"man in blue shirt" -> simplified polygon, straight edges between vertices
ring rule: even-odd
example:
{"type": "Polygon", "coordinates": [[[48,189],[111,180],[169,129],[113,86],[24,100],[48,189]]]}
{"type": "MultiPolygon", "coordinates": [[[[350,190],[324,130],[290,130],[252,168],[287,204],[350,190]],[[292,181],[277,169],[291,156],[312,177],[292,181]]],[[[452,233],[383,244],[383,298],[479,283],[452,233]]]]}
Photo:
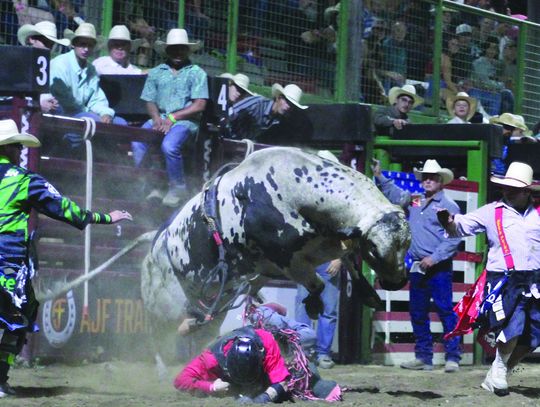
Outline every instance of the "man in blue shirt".
{"type": "MultiPolygon", "coordinates": [[[[51,60],[50,79],[50,89],[52,94],[58,101],[60,106],[57,112],[74,117],[90,117],[99,122],[127,125],[125,119],[115,116],[115,112],[110,106],[105,94],[99,85],[99,77],[94,66],[88,61],[92,54],[97,42],[95,27],[89,23],[84,23],[79,26],[71,40],[72,50],[68,53],[57,56],[51,60]]],[[[70,143],[73,148],[81,145],[83,140],[80,134],[69,133],[65,137],[70,143]]]]}
{"type": "MultiPolygon", "coordinates": [[[[407,208],[411,230],[412,240],[409,252],[414,262],[409,274],[410,286],[410,299],[409,308],[415,340],[415,359],[401,364],[403,369],[433,370],[433,341],[430,329],[429,311],[431,297],[434,302],[445,333],[452,331],[457,323],[457,317],[453,310],[452,297],[452,260],[462,239],[456,238],[446,238],[444,230],[438,221],[437,214],[438,209],[446,209],[453,214],[459,213],[459,206],[444,194],[443,187],[454,179],[451,170],[440,167],[436,160],[428,159],[421,170],[415,170],[415,176],[420,180],[425,191],[425,197],[410,199],[409,193],[400,189],[379,174],[374,174],[386,197],[394,194],[394,201],[411,202],[407,208]],[[398,193],[402,193],[402,199],[395,199],[398,193]]],[[[446,357],[445,372],[454,372],[459,370],[459,362],[461,358],[460,341],[459,336],[444,342],[446,357]]]]}
{"type": "MultiPolygon", "coordinates": [[[[200,47],[200,42],[189,42],[187,32],[182,29],[172,29],[168,32],[166,43],[155,42],[159,46],[165,46],[166,62],[150,70],[141,96],[142,100],[146,101],[147,109],[151,119],[144,124],[143,128],[152,128],[164,134],[161,145],[161,149],[164,154],[169,186],[167,194],[163,197],[162,202],[165,206],[177,207],[188,195],[184,174],[183,156],[181,151],[183,146],[188,139],[196,134],[201,115],[205,108],[209,96],[208,91],[207,75],[201,67],[192,64],[189,58],[190,53],[200,47]]],[[[141,167],[149,147],[148,144],[140,142],[133,142],[132,146],[136,165],[141,167]]],[[[154,189],[147,198],[156,198],[161,197],[160,190],[154,189]]]]}

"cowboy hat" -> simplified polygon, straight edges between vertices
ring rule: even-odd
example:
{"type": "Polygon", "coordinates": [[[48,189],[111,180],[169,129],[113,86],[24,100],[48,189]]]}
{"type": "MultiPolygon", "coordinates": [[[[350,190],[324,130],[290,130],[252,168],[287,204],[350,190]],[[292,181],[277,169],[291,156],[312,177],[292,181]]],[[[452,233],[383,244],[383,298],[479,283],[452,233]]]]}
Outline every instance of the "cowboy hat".
{"type": "Polygon", "coordinates": [[[451,117],[455,116],[454,111],[454,106],[456,102],[461,100],[467,102],[469,106],[469,111],[467,117],[468,121],[475,114],[477,106],[477,99],[469,96],[466,92],[459,92],[455,95],[447,96],[446,103],[446,107],[448,112],[451,117]]]}
{"type": "Polygon", "coordinates": [[[98,40],[95,28],[93,24],[89,23],[82,23],[74,32],[69,29],[64,29],[64,37],[70,39],[72,44],[78,38],[85,38],[94,40],[97,45],[98,40]]]}
{"type": "Polygon", "coordinates": [[[324,12],[324,17],[325,21],[329,21],[331,17],[335,14],[338,14],[340,10],[340,3],[338,3],[334,6],[331,6],[325,9],[324,12]]]}
{"type": "Polygon", "coordinates": [[[27,147],[37,147],[42,146],[40,142],[35,136],[25,133],[20,133],[15,122],[10,119],[6,120],[0,120],[0,145],[17,144],[19,143],[27,147]]]}
{"type": "Polygon", "coordinates": [[[154,43],[154,48],[157,52],[161,54],[165,54],[167,46],[178,45],[185,45],[189,47],[190,51],[196,51],[201,48],[202,44],[201,41],[193,42],[189,42],[188,34],[186,30],[178,28],[174,28],[169,31],[167,35],[166,42],[158,40],[154,43]]]}
{"type": "Polygon", "coordinates": [[[220,75],[220,77],[228,79],[232,81],[235,85],[251,95],[255,95],[256,94],[248,89],[250,82],[250,80],[248,76],[240,73],[233,75],[229,73],[224,73],[220,75]]]}
{"type": "Polygon", "coordinates": [[[300,109],[306,109],[309,107],[300,104],[300,100],[302,96],[303,92],[302,92],[301,88],[294,84],[289,84],[283,87],[278,83],[272,84],[272,95],[274,98],[280,95],[283,95],[287,101],[291,103],[300,109]]]}
{"type": "Polygon", "coordinates": [[[428,159],[424,164],[423,168],[421,170],[414,168],[413,171],[415,176],[417,180],[422,181],[422,174],[439,174],[442,178],[442,184],[445,185],[451,182],[454,177],[453,173],[450,169],[446,168],[442,168],[439,164],[435,159],[428,159]]]}
{"type": "Polygon", "coordinates": [[[491,124],[496,124],[505,125],[520,129],[526,132],[529,130],[524,121],[523,116],[517,115],[510,113],[504,113],[499,116],[494,116],[489,120],[491,124]]]}
{"type": "Polygon", "coordinates": [[[61,45],[66,46],[70,46],[70,40],[66,38],[58,39],[57,34],[57,29],[55,24],[49,21],[41,21],[34,25],[30,24],[26,24],[20,27],[17,32],[17,37],[21,45],[27,45],[26,42],[28,37],[35,36],[44,36],[49,40],[61,45]]]}
{"type": "Polygon", "coordinates": [[[123,41],[130,42],[131,46],[131,50],[135,50],[141,46],[143,40],[139,38],[132,41],[130,33],[128,29],[125,25],[116,25],[111,28],[109,33],[108,42],[112,40],[119,41],[123,41]]]}
{"type": "Polygon", "coordinates": [[[472,27],[469,25],[464,23],[457,26],[455,31],[456,35],[468,34],[472,34],[472,27]]]}
{"type": "Polygon", "coordinates": [[[390,105],[394,104],[399,96],[406,95],[410,97],[414,100],[413,107],[414,108],[424,103],[424,99],[416,94],[416,90],[414,86],[410,85],[405,85],[401,87],[396,86],[390,89],[388,97],[390,105]]]}
{"type": "Polygon", "coordinates": [[[527,188],[538,191],[540,190],[540,184],[533,184],[533,170],[531,166],[525,163],[515,161],[510,164],[504,176],[499,176],[495,175],[491,176],[490,181],[496,184],[506,186],[517,188],[527,188]]]}

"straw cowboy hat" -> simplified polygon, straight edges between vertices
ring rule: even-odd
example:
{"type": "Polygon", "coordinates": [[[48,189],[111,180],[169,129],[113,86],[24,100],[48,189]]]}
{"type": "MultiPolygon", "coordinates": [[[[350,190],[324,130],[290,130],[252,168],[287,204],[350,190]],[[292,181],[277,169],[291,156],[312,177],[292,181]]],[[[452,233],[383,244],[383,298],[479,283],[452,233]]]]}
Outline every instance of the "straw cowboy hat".
{"type": "Polygon", "coordinates": [[[504,176],[493,175],[490,179],[495,184],[517,188],[528,188],[536,191],[540,191],[540,184],[533,184],[533,170],[531,166],[525,163],[515,161],[510,164],[504,176]]]}
{"type": "Polygon", "coordinates": [[[94,25],[90,23],[82,23],[74,32],[69,29],[64,29],[64,37],[69,38],[72,44],[78,38],[85,38],[94,40],[97,45],[98,39],[94,25]]]}
{"type": "Polygon", "coordinates": [[[194,42],[190,42],[188,36],[186,29],[174,28],[169,31],[167,35],[166,42],[160,41],[162,40],[157,40],[154,45],[154,49],[161,54],[165,54],[167,46],[178,45],[185,45],[189,47],[190,51],[194,52],[201,48],[202,44],[201,41],[194,42]]]}
{"type": "Polygon", "coordinates": [[[451,117],[455,116],[454,111],[454,106],[456,102],[461,100],[467,102],[469,106],[469,112],[467,116],[468,121],[475,114],[477,107],[477,99],[469,96],[466,92],[459,92],[455,95],[447,96],[446,103],[446,107],[448,112],[451,117]]]}
{"type": "Polygon", "coordinates": [[[280,96],[278,95],[283,95],[287,101],[291,103],[300,109],[306,109],[309,107],[300,104],[300,100],[303,94],[301,88],[294,84],[289,84],[283,87],[278,83],[272,84],[272,95],[274,98],[280,96]]]}
{"type": "Polygon", "coordinates": [[[0,145],[17,144],[19,143],[27,147],[37,147],[42,146],[40,142],[35,136],[25,133],[20,133],[15,122],[10,119],[6,120],[0,120],[0,145]]]}
{"type": "Polygon", "coordinates": [[[130,33],[128,29],[125,25],[116,25],[111,28],[109,33],[108,42],[112,40],[119,41],[123,41],[130,42],[131,46],[131,50],[135,51],[135,50],[141,46],[143,40],[139,38],[132,41],[130,33]]]}
{"type": "Polygon", "coordinates": [[[415,176],[420,182],[422,179],[422,174],[439,174],[442,178],[442,184],[445,185],[451,182],[454,178],[453,172],[447,168],[442,168],[439,164],[435,159],[428,159],[424,164],[423,169],[419,170],[415,168],[413,170],[415,176]]]}
{"type": "Polygon", "coordinates": [[[424,99],[416,94],[416,90],[414,86],[410,85],[405,85],[401,87],[396,86],[390,89],[389,93],[388,98],[390,105],[395,104],[398,97],[404,95],[411,97],[414,101],[413,108],[414,108],[424,103],[424,99]]]}
{"type": "Polygon", "coordinates": [[[19,41],[21,45],[27,45],[26,40],[27,42],[28,37],[35,36],[43,36],[52,41],[58,44],[65,46],[70,46],[70,40],[66,38],[58,39],[57,34],[57,29],[55,24],[49,21],[41,21],[34,25],[30,24],[26,24],[20,27],[17,32],[17,36],[19,41]]]}
{"type": "Polygon", "coordinates": [[[517,115],[510,113],[504,113],[499,116],[495,116],[490,119],[490,124],[496,124],[505,125],[520,129],[526,132],[529,130],[524,121],[523,116],[517,115]]]}
{"type": "Polygon", "coordinates": [[[224,73],[220,75],[220,77],[228,79],[232,81],[235,85],[251,95],[255,95],[256,94],[248,89],[250,82],[250,80],[248,76],[240,73],[233,75],[229,73],[224,73]]]}

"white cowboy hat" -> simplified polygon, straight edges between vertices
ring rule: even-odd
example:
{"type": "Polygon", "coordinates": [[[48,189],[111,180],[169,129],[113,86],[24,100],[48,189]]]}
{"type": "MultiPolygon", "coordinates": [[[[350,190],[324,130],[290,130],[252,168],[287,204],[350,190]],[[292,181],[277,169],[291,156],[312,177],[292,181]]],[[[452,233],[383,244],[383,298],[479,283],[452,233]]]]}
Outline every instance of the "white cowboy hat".
{"type": "Polygon", "coordinates": [[[454,174],[450,169],[446,168],[442,168],[439,164],[435,159],[428,159],[424,164],[423,168],[421,170],[414,168],[413,171],[415,176],[417,180],[422,181],[422,174],[439,174],[442,179],[442,184],[445,185],[451,182],[454,178],[454,174]]]}
{"type": "Polygon", "coordinates": [[[185,45],[189,47],[190,51],[196,51],[201,48],[202,44],[201,41],[194,42],[190,42],[188,36],[186,29],[174,28],[169,31],[167,35],[166,42],[158,40],[154,43],[154,48],[158,53],[163,54],[165,53],[168,46],[177,45],[185,45]]]}
{"type": "Polygon", "coordinates": [[[229,79],[237,86],[246,92],[251,95],[255,95],[256,94],[248,89],[250,82],[250,80],[248,76],[240,73],[233,75],[229,73],[224,73],[220,75],[220,77],[229,79]]]}
{"type": "Polygon", "coordinates": [[[470,25],[466,24],[461,24],[457,26],[455,31],[456,33],[456,35],[467,34],[472,34],[472,28],[470,25]]]}
{"type": "Polygon", "coordinates": [[[85,38],[94,40],[97,44],[98,40],[95,28],[93,24],[89,23],[83,23],[78,26],[74,33],[71,29],[64,29],[64,37],[69,38],[72,44],[76,38],[85,38]]]}
{"type": "Polygon", "coordinates": [[[424,103],[424,99],[416,94],[416,90],[414,86],[410,85],[405,85],[401,87],[396,86],[390,89],[389,93],[388,98],[390,105],[396,103],[397,98],[402,95],[406,95],[410,97],[414,100],[413,107],[414,108],[424,103]]]}
{"type": "Polygon", "coordinates": [[[108,40],[109,41],[113,40],[130,42],[131,46],[131,50],[135,50],[141,46],[143,40],[139,38],[139,39],[132,40],[129,30],[125,25],[116,25],[111,28],[109,33],[108,40]]]}
{"type": "Polygon", "coordinates": [[[300,100],[303,94],[301,88],[294,84],[289,84],[283,87],[278,83],[272,84],[272,95],[274,98],[280,95],[283,95],[287,101],[291,103],[300,109],[306,109],[309,107],[300,104],[300,100]]]}
{"type": "Polygon", "coordinates": [[[15,122],[10,119],[6,120],[0,120],[0,145],[16,144],[19,143],[25,146],[30,147],[37,147],[42,146],[40,142],[35,136],[25,133],[20,133],[15,122]]]}
{"type": "Polygon", "coordinates": [[[455,95],[451,95],[447,97],[446,102],[446,107],[448,112],[450,116],[454,117],[455,115],[454,110],[454,106],[457,101],[466,101],[469,106],[469,111],[467,117],[467,121],[475,114],[477,107],[477,99],[469,96],[466,92],[459,92],[455,95]]]}
{"type": "Polygon", "coordinates": [[[34,25],[30,24],[26,24],[20,27],[17,32],[17,36],[19,41],[21,45],[27,45],[26,40],[27,42],[28,37],[35,36],[43,36],[52,41],[58,44],[65,46],[70,46],[70,40],[66,38],[58,39],[57,34],[57,29],[55,24],[49,21],[41,21],[34,25]]]}
{"type": "Polygon", "coordinates": [[[340,10],[340,3],[338,3],[334,6],[331,6],[325,9],[324,12],[324,18],[327,23],[334,14],[338,14],[340,10]]]}
{"type": "Polygon", "coordinates": [[[490,181],[496,184],[518,188],[527,188],[538,191],[540,190],[540,184],[533,184],[533,170],[531,166],[525,163],[515,161],[510,164],[504,176],[499,176],[495,175],[490,178],[490,181]]]}

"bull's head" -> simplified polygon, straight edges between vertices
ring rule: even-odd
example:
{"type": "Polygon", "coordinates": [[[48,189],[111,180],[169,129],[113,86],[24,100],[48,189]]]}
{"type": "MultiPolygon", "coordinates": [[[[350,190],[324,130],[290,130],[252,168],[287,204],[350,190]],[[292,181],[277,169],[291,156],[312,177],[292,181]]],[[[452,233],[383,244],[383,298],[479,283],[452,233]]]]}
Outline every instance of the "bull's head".
{"type": "Polygon", "coordinates": [[[355,228],[344,233],[347,237],[352,239],[360,244],[360,248],[363,258],[376,273],[380,280],[381,288],[389,290],[399,290],[406,284],[407,280],[404,258],[409,247],[411,238],[409,226],[402,211],[394,211],[386,214],[369,228],[366,232],[362,233],[359,229],[355,228]]]}

